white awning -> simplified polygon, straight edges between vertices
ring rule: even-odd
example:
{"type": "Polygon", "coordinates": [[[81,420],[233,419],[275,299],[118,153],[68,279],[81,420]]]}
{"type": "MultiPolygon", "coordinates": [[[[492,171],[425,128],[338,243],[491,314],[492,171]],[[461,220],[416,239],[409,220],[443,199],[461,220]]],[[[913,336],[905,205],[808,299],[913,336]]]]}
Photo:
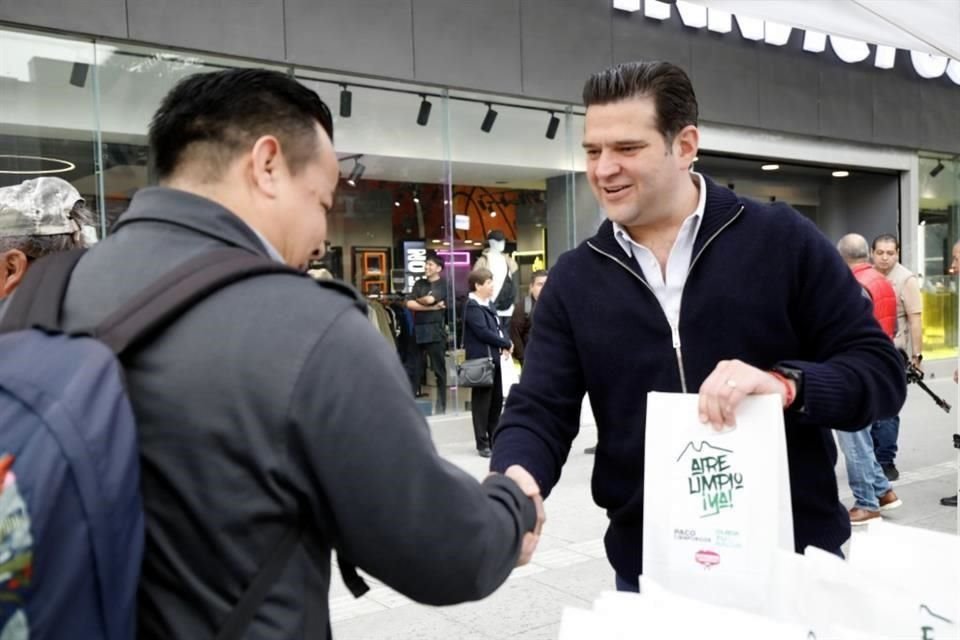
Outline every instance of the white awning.
{"type": "Polygon", "coordinates": [[[960,61],[960,0],[681,0],[677,4],[694,4],[744,17],[761,19],[803,29],[862,41],[868,43],[944,56],[960,61]]]}

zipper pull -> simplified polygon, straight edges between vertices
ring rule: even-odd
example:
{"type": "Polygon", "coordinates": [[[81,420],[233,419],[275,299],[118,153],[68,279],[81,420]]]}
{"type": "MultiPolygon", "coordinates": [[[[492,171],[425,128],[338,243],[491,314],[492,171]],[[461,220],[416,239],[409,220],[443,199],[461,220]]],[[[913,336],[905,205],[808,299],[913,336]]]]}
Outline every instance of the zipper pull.
{"type": "Polygon", "coordinates": [[[680,336],[678,326],[671,324],[671,329],[673,344],[673,348],[676,350],[680,349],[681,345],[680,336]]]}

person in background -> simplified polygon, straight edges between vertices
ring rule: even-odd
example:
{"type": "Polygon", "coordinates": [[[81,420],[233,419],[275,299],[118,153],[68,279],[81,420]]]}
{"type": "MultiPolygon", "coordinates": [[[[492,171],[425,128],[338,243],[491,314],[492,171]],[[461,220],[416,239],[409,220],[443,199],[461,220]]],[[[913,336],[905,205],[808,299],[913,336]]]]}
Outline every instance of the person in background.
{"type": "MultiPolygon", "coordinates": [[[[897,326],[894,341],[897,348],[904,350],[909,358],[915,366],[922,369],[922,301],[919,285],[919,278],[900,263],[900,246],[897,238],[889,233],[876,237],[872,244],[874,266],[893,286],[897,296],[897,326]]],[[[899,472],[895,465],[900,424],[899,415],[880,419],[871,429],[876,458],[889,481],[896,481],[899,477],[899,472]]]]}
{"type": "Polygon", "coordinates": [[[443,276],[444,263],[442,257],[432,254],[425,259],[425,277],[417,280],[413,286],[410,300],[406,304],[407,308],[414,312],[414,327],[415,339],[419,349],[416,378],[419,386],[428,360],[436,380],[437,395],[435,407],[436,414],[443,415],[446,411],[447,386],[446,377],[446,349],[447,343],[446,320],[447,281],[443,276]]]}
{"type": "Polygon", "coordinates": [[[512,316],[510,326],[510,337],[514,348],[513,355],[522,366],[525,347],[529,340],[534,320],[533,313],[540,293],[546,283],[548,274],[547,270],[538,270],[533,273],[528,293],[516,307],[512,316]]]}
{"type": "MultiPolygon", "coordinates": [[[[858,431],[835,431],[839,446],[845,458],[848,482],[854,497],[854,506],[849,510],[851,525],[858,526],[880,518],[880,513],[900,507],[903,503],[898,497],[875,457],[871,434],[872,424],[858,431]]],[[[896,294],[891,283],[869,263],[870,250],[865,238],[857,234],[847,234],[838,242],[837,249],[862,287],[861,293],[871,301],[873,314],[881,328],[892,341],[896,326],[896,294]]]]}
{"type": "MultiPolygon", "coordinates": [[[[960,240],[954,244],[952,251],[952,260],[950,269],[950,273],[956,277],[960,272],[960,240]]],[[[957,508],[958,504],[958,495],[960,495],[960,489],[955,493],[940,499],[940,505],[957,508]]],[[[953,374],[953,382],[958,383],[958,371],[956,368],[953,374]]]]}
{"type": "Polygon", "coordinates": [[[23,279],[31,262],[49,254],[87,247],[96,236],[92,226],[92,216],[79,192],[69,183],[57,177],[41,177],[24,181],[17,185],[0,188],[0,301],[10,296],[23,279]]]}
{"type": "Polygon", "coordinates": [[[491,358],[494,363],[494,381],[491,387],[473,387],[471,391],[471,411],[477,451],[480,456],[490,458],[491,446],[502,408],[503,400],[501,362],[500,354],[510,354],[511,342],[503,336],[498,318],[491,304],[494,291],[493,273],[488,269],[480,268],[472,271],[468,276],[469,295],[464,310],[464,331],[463,342],[466,359],[491,358]]]}

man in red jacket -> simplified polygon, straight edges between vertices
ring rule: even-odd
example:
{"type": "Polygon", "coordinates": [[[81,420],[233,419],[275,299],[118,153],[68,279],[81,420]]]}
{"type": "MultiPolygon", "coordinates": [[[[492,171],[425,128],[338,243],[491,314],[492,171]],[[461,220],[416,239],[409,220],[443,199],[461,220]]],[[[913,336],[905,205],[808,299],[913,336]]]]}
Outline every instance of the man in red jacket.
{"type": "MultiPolygon", "coordinates": [[[[850,512],[851,525],[862,525],[873,519],[880,519],[880,512],[900,507],[902,502],[896,495],[875,456],[871,432],[872,424],[863,429],[853,432],[836,431],[839,446],[845,458],[849,485],[856,501],[850,512]]],[[[863,295],[872,301],[874,316],[882,329],[892,340],[896,330],[896,291],[883,275],[869,264],[869,247],[865,238],[857,234],[848,234],[838,241],[837,249],[862,287],[863,295]]]]}

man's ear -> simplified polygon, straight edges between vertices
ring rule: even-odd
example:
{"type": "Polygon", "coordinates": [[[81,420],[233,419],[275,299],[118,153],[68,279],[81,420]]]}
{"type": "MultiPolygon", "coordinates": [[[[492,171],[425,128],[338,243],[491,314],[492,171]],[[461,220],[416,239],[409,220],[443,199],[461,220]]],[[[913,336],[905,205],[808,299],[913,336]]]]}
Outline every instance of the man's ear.
{"type": "Polygon", "coordinates": [[[280,144],[277,138],[271,135],[266,135],[261,137],[255,142],[250,155],[252,166],[253,179],[259,189],[270,196],[277,196],[276,172],[284,162],[280,148],[280,144]]]}
{"type": "Polygon", "coordinates": [[[12,294],[15,289],[22,281],[26,273],[28,262],[27,256],[20,250],[13,249],[0,254],[0,300],[12,294]]]}
{"type": "Polygon", "coordinates": [[[699,148],[699,131],[695,125],[687,125],[674,137],[673,146],[673,152],[680,162],[688,168],[693,163],[693,159],[697,156],[699,148]]]}

